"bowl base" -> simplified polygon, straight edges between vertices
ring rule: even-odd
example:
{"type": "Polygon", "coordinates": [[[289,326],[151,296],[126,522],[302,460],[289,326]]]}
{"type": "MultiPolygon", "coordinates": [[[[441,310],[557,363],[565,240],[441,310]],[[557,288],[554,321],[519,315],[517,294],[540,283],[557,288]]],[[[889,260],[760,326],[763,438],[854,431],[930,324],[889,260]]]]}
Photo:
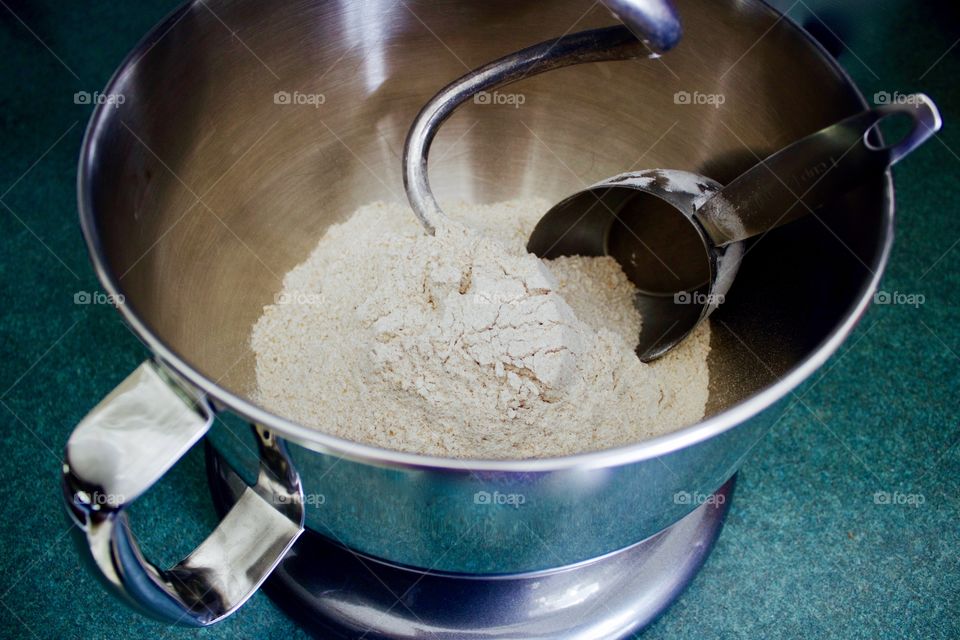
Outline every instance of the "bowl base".
{"type": "MultiPolygon", "coordinates": [[[[399,565],[349,549],[308,528],[264,585],[267,595],[288,615],[316,637],[383,639],[443,638],[608,639],[623,638],[647,626],[679,596],[706,560],[719,534],[732,497],[735,476],[695,510],[666,529],[630,547],[576,564],[542,571],[507,575],[477,575],[434,572],[427,569],[399,565]]],[[[208,476],[216,507],[221,516],[233,505],[245,484],[211,446],[206,447],[208,476]]]]}

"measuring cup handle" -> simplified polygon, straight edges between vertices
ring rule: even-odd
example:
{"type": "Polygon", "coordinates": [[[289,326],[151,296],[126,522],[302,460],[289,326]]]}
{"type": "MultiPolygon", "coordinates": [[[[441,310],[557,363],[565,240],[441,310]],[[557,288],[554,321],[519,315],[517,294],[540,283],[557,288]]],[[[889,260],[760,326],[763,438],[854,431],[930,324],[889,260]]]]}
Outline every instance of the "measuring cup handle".
{"type": "Polygon", "coordinates": [[[695,216],[717,245],[725,245],[755,236],[804,216],[873,176],[877,176],[921,145],[941,128],[942,120],[936,106],[930,98],[921,93],[901,97],[897,102],[864,111],[798,141],[763,160],[723,188],[697,210],[695,216]],[[883,118],[904,113],[914,121],[910,132],[897,143],[890,145],[881,144],[877,125],[883,118]]]}
{"type": "MultiPolygon", "coordinates": [[[[923,93],[905,96],[909,103],[903,107],[899,104],[884,105],[874,109],[883,117],[899,113],[906,113],[912,117],[914,121],[911,131],[899,142],[888,147],[889,155],[889,165],[894,165],[925,142],[942,128],[942,120],[938,109],[931,99],[923,93]]],[[[868,146],[873,144],[868,137],[863,140],[868,146]]],[[[883,146],[877,149],[882,150],[883,146]]]]}
{"type": "Polygon", "coordinates": [[[419,112],[406,138],[403,155],[403,180],[408,199],[415,214],[430,234],[434,233],[436,226],[446,218],[433,195],[428,178],[428,161],[430,148],[440,126],[462,104],[477,94],[499,88],[527,77],[558,68],[589,62],[631,59],[648,54],[648,49],[623,25],[576,33],[538,44],[506,56],[472,71],[448,85],[434,96],[419,112]]]}
{"type": "Polygon", "coordinates": [[[63,493],[83,554],[106,585],[134,607],[164,622],[189,626],[206,626],[230,614],[255,592],[303,530],[303,500],[298,476],[286,462],[285,452],[269,434],[260,433],[261,473],[256,487],[245,487],[242,496],[213,532],[195,551],[169,570],[161,570],[144,558],[130,529],[125,508],[150,487],[206,433],[213,422],[212,408],[189,396],[159,366],[149,362],[141,365],[79,423],[68,441],[63,469],[63,493]]]}

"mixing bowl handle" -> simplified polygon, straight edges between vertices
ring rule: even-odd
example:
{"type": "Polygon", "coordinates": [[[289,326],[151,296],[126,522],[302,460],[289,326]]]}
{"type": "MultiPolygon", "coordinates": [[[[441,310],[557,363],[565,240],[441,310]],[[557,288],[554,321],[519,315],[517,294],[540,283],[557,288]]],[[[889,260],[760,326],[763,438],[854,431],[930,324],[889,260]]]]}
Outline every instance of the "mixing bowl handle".
{"type": "Polygon", "coordinates": [[[406,138],[403,156],[403,179],[409,202],[417,217],[429,233],[433,234],[437,225],[446,219],[433,194],[428,179],[428,158],[431,145],[440,126],[463,103],[474,96],[550,70],[582,63],[633,59],[650,55],[650,49],[635,37],[627,27],[615,26],[581,32],[550,40],[513,53],[473,70],[440,90],[419,112],[406,138]]]}
{"type": "Polygon", "coordinates": [[[204,626],[224,618],[246,601],[272,571],[303,530],[303,502],[301,484],[280,443],[266,431],[259,431],[261,468],[257,485],[246,489],[213,533],[184,559],[169,570],[159,569],[144,558],[129,528],[126,507],[149,488],[208,431],[215,417],[212,408],[203,398],[191,396],[161,365],[146,361],[107,396],[76,427],[67,444],[62,477],[65,501],[86,557],[109,587],[133,606],[162,621],[189,626],[204,626]]]}

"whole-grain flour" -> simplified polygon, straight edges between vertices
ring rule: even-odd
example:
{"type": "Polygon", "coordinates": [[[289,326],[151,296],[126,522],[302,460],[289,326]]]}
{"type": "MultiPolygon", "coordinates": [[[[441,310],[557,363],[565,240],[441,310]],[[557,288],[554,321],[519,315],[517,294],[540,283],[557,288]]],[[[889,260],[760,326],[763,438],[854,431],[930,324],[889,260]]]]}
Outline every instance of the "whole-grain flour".
{"type": "Polygon", "coordinates": [[[256,356],[257,400],[269,410],[324,432],[391,449],[443,456],[498,459],[556,456],[614,447],[667,433],[703,418],[707,398],[709,327],[706,323],[671,353],[651,364],[643,364],[634,353],[642,322],[632,302],[635,290],[613,258],[572,256],[544,262],[525,251],[525,239],[549,204],[544,200],[528,199],[489,205],[460,204],[447,210],[453,221],[438,228],[435,236],[426,235],[407,205],[377,203],[362,207],[343,223],[330,227],[308,259],[287,274],[275,304],[267,306],[252,331],[252,346],[256,356]]]}

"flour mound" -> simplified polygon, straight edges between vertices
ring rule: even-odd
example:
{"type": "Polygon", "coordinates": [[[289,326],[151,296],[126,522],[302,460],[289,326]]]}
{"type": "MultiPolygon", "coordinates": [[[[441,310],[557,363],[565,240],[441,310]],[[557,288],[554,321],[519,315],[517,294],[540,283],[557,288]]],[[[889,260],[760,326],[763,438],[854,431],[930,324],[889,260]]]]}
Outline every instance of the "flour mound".
{"type": "Polygon", "coordinates": [[[413,241],[398,239],[389,244],[396,264],[358,308],[358,320],[373,331],[376,342],[373,348],[374,372],[403,391],[415,391],[426,402],[449,401],[443,390],[479,384],[489,408],[512,415],[534,402],[558,401],[583,378],[579,365],[584,362],[584,328],[565,301],[555,291],[557,284],[543,263],[533,256],[510,253],[499,243],[457,224],[438,229],[436,237],[422,236],[413,241]]]}
{"type": "Polygon", "coordinates": [[[306,262],[288,273],[277,304],[268,306],[252,331],[252,345],[257,357],[258,400],[268,409],[322,431],[387,448],[445,456],[501,459],[553,456],[617,446],[665,432],[703,418],[707,382],[705,360],[709,345],[700,334],[665,373],[665,378],[691,387],[690,391],[663,388],[655,367],[641,363],[634,353],[642,322],[631,301],[635,291],[614,259],[570,257],[546,263],[524,250],[526,234],[546,208],[545,201],[528,200],[489,206],[463,205],[450,209],[457,222],[439,227],[435,236],[426,235],[407,206],[377,203],[360,208],[346,222],[331,227],[306,262]]]}

